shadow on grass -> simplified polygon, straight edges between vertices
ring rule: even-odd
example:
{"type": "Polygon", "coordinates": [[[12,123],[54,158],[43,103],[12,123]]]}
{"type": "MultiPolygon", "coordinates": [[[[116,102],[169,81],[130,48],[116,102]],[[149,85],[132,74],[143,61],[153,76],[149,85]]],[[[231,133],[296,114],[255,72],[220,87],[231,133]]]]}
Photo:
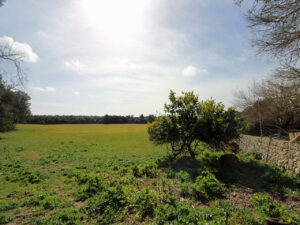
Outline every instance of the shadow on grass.
{"type": "Polygon", "coordinates": [[[222,152],[215,152],[209,153],[207,152],[198,156],[198,160],[192,160],[189,156],[184,156],[175,160],[171,161],[166,158],[158,163],[161,168],[165,170],[169,178],[174,178],[179,171],[183,171],[188,173],[194,182],[196,178],[202,171],[207,169],[214,173],[217,178],[228,186],[236,185],[240,186],[244,186],[252,189],[256,192],[267,192],[274,195],[277,195],[282,198],[287,197],[287,191],[300,191],[300,176],[295,174],[287,174],[277,166],[271,163],[265,163],[261,160],[257,160],[251,157],[242,155],[238,155],[240,159],[239,165],[235,168],[222,167],[219,158],[226,153],[222,152]]]}
{"type": "Polygon", "coordinates": [[[288,174],[275,165],[270,163],[265,163],[259,160],[251,159],[248,158],[246,159],[241,158],[240,163],[238,167],[234,169],[224,168],[218,171],[217,175],[218,179],[227,184],[232,184],[245,186],[250,188],[257,192],[267,192],[273,194],[278,195],[283,198],[285,197],[287,189],[295,191],[300,189],[300,176],[295,174],[288,174]]]}

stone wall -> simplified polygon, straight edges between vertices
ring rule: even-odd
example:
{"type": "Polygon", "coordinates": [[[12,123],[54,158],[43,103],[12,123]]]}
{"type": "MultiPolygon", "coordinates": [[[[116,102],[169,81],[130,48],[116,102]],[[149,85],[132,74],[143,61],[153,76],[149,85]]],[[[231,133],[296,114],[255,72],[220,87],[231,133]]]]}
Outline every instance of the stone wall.
{"type": "Polygon", "coordinates": [[[272,162],[276,163],[280,167],[286,168],[286,171],[295,173],[300,174],[300,144],[294,143],[290,143],[287,141],[278,140],[265,137],[261,137],[246,135],[242,135],[238,143],[240,147],[241,152],[246,152],[255,150],[262,153],[262,157],[265,162],[272,162]]]}

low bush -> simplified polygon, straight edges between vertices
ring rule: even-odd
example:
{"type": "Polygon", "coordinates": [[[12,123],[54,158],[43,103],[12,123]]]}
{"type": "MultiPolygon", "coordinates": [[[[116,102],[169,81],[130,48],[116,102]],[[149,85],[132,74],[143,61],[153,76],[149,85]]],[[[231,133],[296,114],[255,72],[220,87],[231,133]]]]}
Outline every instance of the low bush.
{"type": "Polygon", "coordinates": [[[78,191],[74,193],[75,199],[77,201],[83,201],[93,196],[98,192],[102,190],[103,190],[105,184],[99,176],[92,176],[94,177],[89,177],[85,185],[78,191]]]}
{"type": "Polygon", "coordinates": [[[123,220],[126,214],[126,205],[128,204],[128,200],[123,188],[119,183],[113,182],[106,189],[101,192],[97,198],[89,199],[87,205],[84,210],[88,214],[94,216],[99,215],[97,220],[99,224],[110,224],[119,221],[123,220]]]}
{"type": "Polygon", "coordinates": [[[5,212],[15,208],[19,205],[15,202],[4,200],[0,200],[0,212],[5,212]]]}
{"type": "Polygon", "coordinates": [[[0,212],[0,224],[4,224],[8,223],[14,219],[14,216],[11,215],[6,213],[0,212]]]}
{"type": "Polygon", "coordinates": [[[226,190],[225,185],[218,180],[212,173],[207,170],[204,170],[201,175],[197,177],[195,183],[191,186],[192,191],[191,195],[197,200],[206,201],[214,199],[221,196],[226,190]]]}
{"type": "Polygon", "coordinates": [[[138,209],[138,216],[142,217],[140,218],[153,217],[154,215],[154,213],[156,205],[156,198],[154,194],[150,192],[148,188],[147,188],[138,193],[136,197],[135,204],[138,209]]]}
{"type": "Polygon", "coordinates": [[[52,216],[48,218],[38,220],[36,223],[36,225],[83,225],[83,214],[75,210],[67,209],[63,209],[59,211],[58,211],[52,216]]]}
{"type": "Polygon", "coordinates": [[[23,166],[20,162],[16,162],[2,165],[0,170],[2,170],[6,180],[12,182],[20,182],[27,185],[28,184],[40,183],[42,181],[48,178],[48,176],[47,176],[38,170],[33,169],[23,166]]]}
{"type": "Polygon", "coordinates": [[[283,205],[278,203],[271,198],[268,194],[264,193],[257,193],[253,195],[253,196],[250,200],[250,207],[251,207],[258,213],[259,213],[261,219],[260,222],[263,223],[265,217],[277,218],[282,219],[296,225],[296,224],[300,224],[300,215],[295,212],[293,212],[289,210],[284,206],[283,205]]]}
{"type": "Polygon", "coordinates": [[[60,198],[56,196],[52,193],[44,192],[46,193],[41,193],[23,201],[22,206],[40,206],[42,209],[47,210],[52,210],[59,206],[62,202],[60,198]]]}
{"type": "Polygon", "coordinates": [[[136,177],[140,177],[145,176],[151,178],[156,178],[158,175],[158,165],[154,162],[150,161],[150,162],[141,163],[137,164],[135,164],[131,167],[132,171],[132,174],[136,177]]]}

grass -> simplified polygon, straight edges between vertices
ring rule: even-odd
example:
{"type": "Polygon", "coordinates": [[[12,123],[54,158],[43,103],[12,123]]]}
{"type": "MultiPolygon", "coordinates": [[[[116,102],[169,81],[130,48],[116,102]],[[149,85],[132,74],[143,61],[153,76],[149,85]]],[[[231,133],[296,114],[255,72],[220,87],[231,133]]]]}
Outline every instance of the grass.
{"type": "Polygon", "coordinates": [[[16,131],[1,134],[0,151],[0,224],[12,223],[17,224],[179,224],[218,224],[222,225],[233,224],[264,224],[264,217],[275,216],[296,224],[300,223],[300,218],[297,212],[299,208],[300,178],[296,175],[288,175],[277,167],[255,159],[255,154],[239,155],[240,163],[237,168],[223,168],[218,160],[225,153],[215,151],[203,145],[199,149],[200,154],[195,161],[185,156],[171,162],[165,155],[164,147],[155,147],[148,140],[146,125],[19,125],[16,131]],[[245,194],[244,189],[251,189],[251,194],[245,194]],[[243,198],[243,202],[235,200],[243,198]]]}

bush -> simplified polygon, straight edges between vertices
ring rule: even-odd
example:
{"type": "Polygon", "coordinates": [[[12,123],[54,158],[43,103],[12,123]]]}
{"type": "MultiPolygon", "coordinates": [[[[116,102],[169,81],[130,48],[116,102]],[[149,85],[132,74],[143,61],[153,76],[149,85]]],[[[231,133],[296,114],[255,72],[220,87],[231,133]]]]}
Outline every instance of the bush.
{"type": "Polygon", "coordinates": [[[49,218],[37,220],[36,225],[83,225],[82,221],[83,219],[83,215],[77,211],[69,209],[62,209],[49,218]]]}
{"type": "Polygon", "coordinates": [[[225,106],[221,103],[216,103],[213,99],[199,102],[198,96],[191,92],[183,92],[182,96],[176,97],[174,92],[171,91],[169,95],[170,104],[165,104],[164,108],[166,115],[157,117],[153,123],[148,127],[148,131],[151,141],[158,145],[169,145],[173,156],[175,157],[180,154],[187,153],[194,159],[196,155],[196,151],[200,142],[204,142],[215,147],[219,147],[222,145],[227,144],[232,140],[238,138],[240,133],[244,126],[242,119],[238,118],[235,108],[230,108],[225,111],[225,106]]]}
{"type": "Polygon", "coordinates": [[[5,212],[12,209],[16,208],[18,205],[16,202],[6,201],[8,200],[0,200],[0,212],[5,212]]]}
{"type": "Polygon", "coordinates": [[[61,204],[62,201],[57,196],[53,196],[53,195],[54,194],[45,192],[46,193],[40,193],[39,195],[35,196],[32,197],[24,201],[23,200],[22,206],[39,206],[44,209],[47,210],[52,210],[54,209],[61,204]]]}
{"type": "Polygon", "coordinates": [[[145,176],[151,178],[156,178],[158,175],[158,165],[154,162],[146,162],[144,163],[135,164],[131,167],[132,171],[132,174],[136,177],[140,177],[145,176]]]}
{"type": "Polygon", "coordinates": [[[105,184],[104,183],[99,176],[95,176],[89,178],[84,186],[78,191],[74,193],[75,199],[77,201],[83,201],[91,197],[101,190],[103,190],[105,184]]]}
{"type": "Polygon", "coordinates": [[[146,188],[138,194],[137,195],[135,202],[135,204],[138,209],[139,213],[138,213],[140,217],[144,218],[149,217],[153,217],[154,215],[155,208],[156,204],[156,199],[154,195],[150,192],[148,188],[146,188]]]}
{"type": "Polygon", "coordinates": [[[119,221],[123,219],[126,213],[126,209],[125,206],[127,205],[128,201],[123,189],[121,185],[115,182],[114,182],[110,184],[110,187],[107,187],[104,191],[100,193],[98,197],[93,199],[89,199],[86,208],[85,206],[85,210],[88,214],[92,215],[96,215],[100,214],[98,218],[98,223],[101,224],[110,224],[114,222],[119,221]]]}
{"type": "Polygon", "coordinates": [[[218,180],[217,179],[212,173],[206,170],[207,171],[203,171],[201,175],[197,177],[195,182],[192,186],[192,193],[191,193],[194,198],[198,200],[206,201],[214,199],[223,194],[226,190],[225,185],[218,180]]]}
{"type": "Polygon", "coordinates": [[[19,162],[17,161],[11,164],[6,164],[2,166],[3,173],[7,181],[16,182],[20,182],[26,184],[30,184],[39,183],[49,177],[42,173],[38,170],[32,169],[24,166],[19,162]]]}
{"type": "Polygon", "coordinates": [[[251,207],[258,212],[261,216],[261,223],[263,223],[263,218],[268,217],[277,218],[282,219],[296,225],[296,224],[300,224],[300,218],[298,214],[289,210],[285,207],[282,205],[275,202],[268,194],[264,193],[255,193],[251,199],[250,200],[250,207],[251,207]]]}
{"type": "Polygon", "coordinates": [[[4,224],[8,223],[14,219],[14,216],[13,216],[9,214],[0,212],[0,224],[4,224]]]}
{"type": "Polygon", "coordinates": [[[191,181],[191,177],[190,177],[189,173],[185,172],[187,171],[182,171],[182,169],[180,172],[176,173],[176,178],[179,179],[180,182],[187,182],[191,181]]]}

